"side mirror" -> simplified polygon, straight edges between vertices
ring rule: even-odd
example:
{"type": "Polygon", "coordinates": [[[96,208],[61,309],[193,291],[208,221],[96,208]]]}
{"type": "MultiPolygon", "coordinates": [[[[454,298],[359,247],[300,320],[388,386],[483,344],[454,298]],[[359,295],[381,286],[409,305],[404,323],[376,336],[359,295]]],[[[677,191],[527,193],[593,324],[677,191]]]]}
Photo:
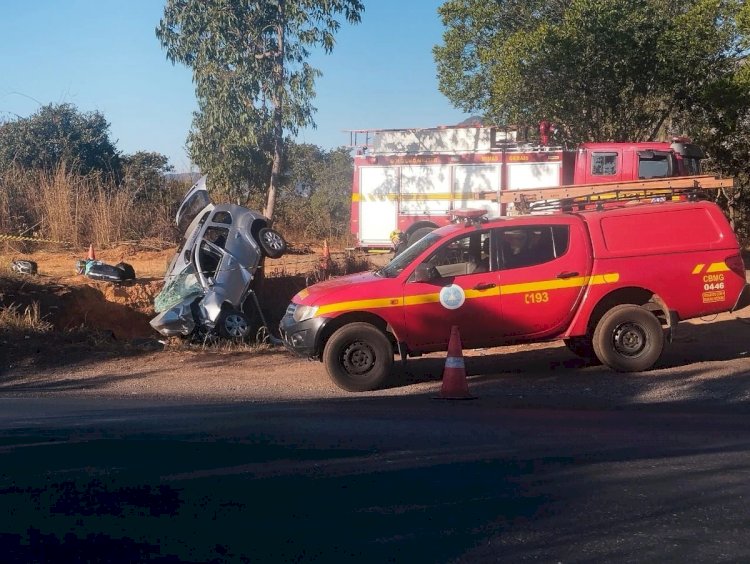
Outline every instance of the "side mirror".
{"type": "Polygon", "coordinates": [[[414,272],[414,282],[427,282],[432,280],[437,277],[436,274],[436,269],[432,266],[426,263],[422,263],[417,266],[414,272]]]}

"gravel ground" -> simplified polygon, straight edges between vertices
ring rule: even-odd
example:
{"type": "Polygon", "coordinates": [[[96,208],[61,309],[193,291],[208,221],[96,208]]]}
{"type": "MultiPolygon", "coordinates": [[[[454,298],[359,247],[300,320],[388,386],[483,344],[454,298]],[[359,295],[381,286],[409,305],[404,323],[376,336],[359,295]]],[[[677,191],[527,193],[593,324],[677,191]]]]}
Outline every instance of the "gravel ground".
{"type": "MultiPolygon", "coordinates": [[[[709,323],[701,320],[680,324],[675,342],[668,345],[658,367],[645,373],[619,374],[599,366],[588,366],[568,351],[560,341],[543,344],[465,351],[470,391],[482,402],[492,402],[500,406],[587,409],[626,409],[641,408],[750,410],[750,320],[740,313],[719,315],[709,323]]],[[[362,394],[353,394],[340,390],[329,379],[321,363],[298,358],[280,348],[262,348],[239,352],[225,352],[185,350],[147,351],[134,348],[112,358],[111,353],[95,352],[68,363],[63,355],[49,368],[39,368],[39,363],[18,363],[0,376],[0,396],[66,395],[209,402],[244,401],[274,402],[332,398],[351,400],[361,397],[401,396],[435,396],[439,394],[445,355],[437,353],[409,361],[405,368],[396,362],[392,385],[386,389],[362,394]]]]}

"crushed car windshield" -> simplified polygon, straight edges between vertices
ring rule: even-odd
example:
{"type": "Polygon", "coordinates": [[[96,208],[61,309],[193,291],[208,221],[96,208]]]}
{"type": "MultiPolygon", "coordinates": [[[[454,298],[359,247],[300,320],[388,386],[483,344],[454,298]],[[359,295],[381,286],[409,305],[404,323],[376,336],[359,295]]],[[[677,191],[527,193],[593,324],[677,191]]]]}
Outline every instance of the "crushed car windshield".
{"type": "Polygon", "coordinates": [[[203,294],[203,289],[198,279],[194,266],[189,264],[167,284],[155,299],[154,305],[156,313],[160,313],[185,300],[191,296],[198,296],[203,294]]]}
{"type": "Polygon", "coordinates": [[[400,274],[414,259],[440,239],[440,236],[433,233],[430,233],[410,246],[397,256],[383,268],[376,272],[378,275],[386,278],[394,278],[400,274]]]}

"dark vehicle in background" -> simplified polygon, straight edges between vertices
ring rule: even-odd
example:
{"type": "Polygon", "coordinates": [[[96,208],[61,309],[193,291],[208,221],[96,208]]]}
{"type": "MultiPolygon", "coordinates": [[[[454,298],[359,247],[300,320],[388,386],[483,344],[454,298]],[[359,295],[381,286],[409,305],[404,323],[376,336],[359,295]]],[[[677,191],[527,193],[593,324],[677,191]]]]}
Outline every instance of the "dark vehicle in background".
{"type": "Polygon", "coordinates": [[[151,320],[151,326],[164,336],[217,335],[227,338],[245,339],[255,334],[260,327],[266,325],[253,287],[264,259],[281,257],[286,250],[286,242],[280,234],[269,227],[269,220],[261,214],[241,206],[229,204],[214,204],[209,196],[204,175],[187,193],[177,213],[176,222],[183,240],[166,273],[164,287],[155,300],[156,317],[151,320]]]}

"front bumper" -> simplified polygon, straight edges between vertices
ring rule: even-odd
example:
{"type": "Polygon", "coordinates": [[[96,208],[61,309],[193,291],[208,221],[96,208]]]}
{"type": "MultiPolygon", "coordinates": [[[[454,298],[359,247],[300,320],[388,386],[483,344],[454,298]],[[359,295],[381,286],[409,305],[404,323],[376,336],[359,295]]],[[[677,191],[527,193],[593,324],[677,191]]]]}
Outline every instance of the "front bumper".
{"type": "Polygon", "coordinates": [[[282,319],[279,326],[280,335],[286,348],[296,354],[304,357],[313,358],[318,357],[321,352],[316,349],[319,342],[319,336],[327,320],[326,318],[316,317],[300,322],[295,321],[291,314],[287,314],[282,319]]]}
{"type": "Polygon", "coordinates": [[[167,310],[162,312],[150,321],[150,326],[161,334],[168,337],[175,336],[185,336],[190,334],[195,328],[195,321],[191,306],[195,298],[190,299],[179,303],[167,310]]]}

